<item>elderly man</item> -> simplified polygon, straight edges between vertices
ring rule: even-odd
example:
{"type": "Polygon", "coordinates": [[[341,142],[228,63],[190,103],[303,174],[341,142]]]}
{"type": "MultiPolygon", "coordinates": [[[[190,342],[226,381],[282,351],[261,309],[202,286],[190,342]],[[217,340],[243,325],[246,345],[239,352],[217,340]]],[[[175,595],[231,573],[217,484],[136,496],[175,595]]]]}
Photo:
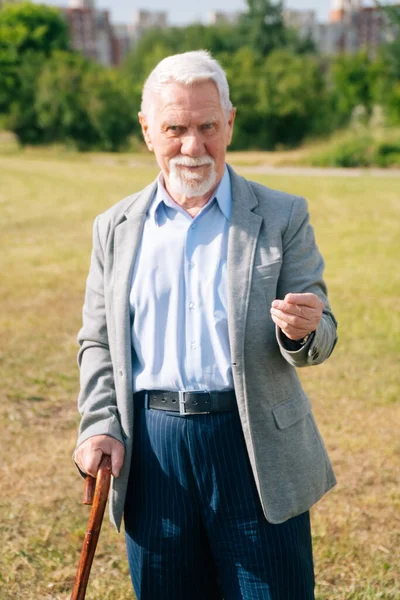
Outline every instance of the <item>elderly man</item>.
{"type": "Polygon", "coordinates": [[[160,62],[145,83],[139,117],[146,145],[155,155],[161,171],[155,183],[125,199],[96,219],[91,263],[83,313],[83,326],[79,334],[81,379],[79,406],[82,416],[75,460],[82,472],[95,476],[102,454],[111,454],[114,477],[110,501],[111,518],[118,530],[124,515],[127,550],[135,594],[141,600],[269,599],[274,600],[310,600],[315,597],[309,510],[336,482],[307,397],[299,381],[295,367],[317,365],[329,357],[336,343],[336,323],[328,305],[321,258],[309,222],[306,201],[241,178],[225,162],[226,150],[231,140],[235,116],[224,71],[208,53],[201,51],[171,56],[160,62]]]}

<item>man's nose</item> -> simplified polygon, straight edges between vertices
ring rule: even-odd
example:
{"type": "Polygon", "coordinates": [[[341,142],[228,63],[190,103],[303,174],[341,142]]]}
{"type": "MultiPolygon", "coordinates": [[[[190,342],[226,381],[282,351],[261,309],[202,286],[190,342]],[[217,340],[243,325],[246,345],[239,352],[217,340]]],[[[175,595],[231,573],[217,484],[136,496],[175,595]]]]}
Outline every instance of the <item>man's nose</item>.
{"type": "Polygon", "coordinates": [[[202,140],[199,132],[188,132],[184,137],[182,141],[181,153],[188,156],[195,157],[203,156],[205,151],[204,144],[202,140]]]}

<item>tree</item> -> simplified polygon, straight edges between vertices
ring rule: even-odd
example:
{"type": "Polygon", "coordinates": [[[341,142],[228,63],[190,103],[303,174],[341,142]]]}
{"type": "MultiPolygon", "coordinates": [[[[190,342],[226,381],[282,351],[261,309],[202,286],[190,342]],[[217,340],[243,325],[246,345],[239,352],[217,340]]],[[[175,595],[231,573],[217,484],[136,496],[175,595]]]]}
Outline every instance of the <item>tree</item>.
{"type": "Polygon", "coordinates": [[[283,19],[283,0],[277,0],[275,3],[270,0],[246,0],[248,11],[242,16],[241,23],[242,33],[248,44],[254,51],[263,56],[267,56],[272,51],[285,45],[286,41],[285,27],[283,19]]]}
{"type": "Polygon", "coordinates": [[[296,55],[287,50],[276,50],[268,56],[263,65],[260,80],[260,88],[257,108],[258,112],[264,115],[264,126],[269,133],[269,148],[273,149],[278,144],[289,146],[294,146],[298,144],[308,135],[319,133],[323,127],[326,114],[328,99],[323,76],[319,62],[316,57],[303,55],[296,55]]]}
{"type": "Polygon", "coordinates": [[[230,95],[232,103],[237,109],[234,131],[231,148],[235,150],[269,147],[269,135],[267,130],[263,125],[264,115],[260,112],[258,103],[259,93],[259,84],[261,73],[261,64],[260,57],[251,49],[247,47],[242,47],[233,55],[227,53],[220,56],[221,62],[225,70],[230,87],[230,95]]]}
{"type": "Polygon", "coordinates": [[[33,144],[42,143],[48,141],[48,133],[44,128],[40,126],[35,104],[35,100],[38,87],[38,83],[43,66],[43,55],[39,53],[27,52],[24,57],[16,72],[19,83],[18,92],[17,96],[13,98],[9,106],[9,113],[5,120],[6,127],[17,135],[21,143],[26,144],[33,144]]]}
{"type": "Polygon", "coordinates": [[[351,117],[353,109],[357,106],[362,106],[365,110],[367,115],[371,114],[373,106],[372,77],[373,73],[372,61],[366,52],[362,51],[357,54],[351,55],[342,55],[334,58],[332,62],[330,74],[333,90],[338,125],[344,125],[351,117]]]}
{"type": "Polygon", "coordinates": [[[382,6],[379,2],[375,1],[375,3],[386,15],[391,36],[391,40],[386,42],[382,47],[378,58],[373,85],[373,93],[375,101],[383,107],[386,116],[389,123],[398,125],[400,122],[400,5],[390,5],[382,6]]]}
{"type": "Polygon", "coordinates": [[[87,98],[84,92],[84,77],[93,67],[82,55],[56,52],[46,63],[41,73],[36,96],[35,105],[40,125],[48,131],[49,138],[53,141],[60,140],[65,140],[76,144],[78,148],[84,150],[95,144],[99,140],[96,132],[88,116],[87,107],[87,98]]]}
{"type": "Polygon", "coordinates": [[[35,103],[35,108],[39,124],[46,131],[50,141],[65,141],[76,146],[80,151],[95,148],[102,150],[115,151],[122,147],[133,130],[138,108],[133,106],[129,92],[119,73],[104,68],[87,60],[80,55],[62,52],[56,52],[47,62],[40,75],[35,103]]]}
{"type": "Polygon", "coordinates": [[[316,56],[296,54],[288,49],[276,50],[263,59],[250,48],[242,48],[233,55],[221,56],[221,61],[226,71],[231,90],[231,99],[237,110],[234,134],[232,142],[232,149],[257,149],[272,150],[278,145],[293,146],[301,142],[305,136],[316,135],[326,131],[331,121],[328,117],[330,100],[320,62],[316,56]]]}
{"type": "Polygon", "coordinates": [[[29,51],[39,52],[48,57],[54,51],[60,49],[69,49],[69,39],[67,23],[58,9],[42,5],[37,5],[29,2],[5,6],[0,13],[0,38],[2,47],[14,47],[18,57],[29,51]]]}
{"type": "Polygon", "coordinates": [[[87,110],[89,118],[98,136],[97,147],[102,150],[115,152],[124,147],[130,134],[134,132],[140,133],[137,117],[139,106],[131,92],[130,86],[117,70],[96,69],[88,72],[84,79],[83,93],[87,100],[87,110]]]}
{"type": "Polygon", "coordinates": [[[19,94],[20,81],[18,73],[25,55],[35,53],[41,55],[43,60],[56,50],[61,49],[65,50],[69,48],[68,27],[59,10],[42,5],[37,5],[27,2],[13,5],[6,5],[0,12],[0,112],[7,112],[12,100],[19,94]]]}

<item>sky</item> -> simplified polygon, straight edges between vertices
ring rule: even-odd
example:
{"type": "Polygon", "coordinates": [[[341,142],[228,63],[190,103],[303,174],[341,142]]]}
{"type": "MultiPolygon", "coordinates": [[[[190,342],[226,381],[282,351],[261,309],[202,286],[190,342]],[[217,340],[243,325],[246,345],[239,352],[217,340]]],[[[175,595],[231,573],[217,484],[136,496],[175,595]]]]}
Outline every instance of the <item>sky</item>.
{"type": "MultiPolygon", "coordinates": [[[[186,0],[170,0],[166,2],[162,0],[137,0],[134,2],[127,0],[96,0],[96,7],[100,9],[109,9],[112,23],[127,23],[132,21],[132,16],[135,10],[142,8],[149,10],[158,10],[167,11],[170,24],[182,24],[195,21],[205,21],[208,13],[213,10],[218,10],[230,12],[237,11],[245,11],[246,7],[246,0],[203,0],[199,3],[195,2],[191,3],[186,0]]],[[[319,19],[323,21],[327,20],[330,5],[332,0],[286,0],[286,7],[291,8],[305,10],[312,9],[316,11],[319,19]]],[[[37,4],[41,3],[50,5],[67,6],[69,0],[34,0],[37,4]]]]}

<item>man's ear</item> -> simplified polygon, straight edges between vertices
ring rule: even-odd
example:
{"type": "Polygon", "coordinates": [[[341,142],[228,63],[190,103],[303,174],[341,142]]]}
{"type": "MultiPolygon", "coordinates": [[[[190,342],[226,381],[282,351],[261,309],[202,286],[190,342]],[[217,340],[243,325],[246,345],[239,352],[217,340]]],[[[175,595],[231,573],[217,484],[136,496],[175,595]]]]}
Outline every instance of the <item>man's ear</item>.
{"type": "Polygon", "coordinates": [[[153,152],[153,147],[149,131],[149,127],[147,118],[142,114],[144,113],[139,112],[138,115],[139,120],[141,127],[143,136],[146,144],[149,150],[149,151],[153,152]]]}
{"type": "Polygon", "coordinates": [[[237,108],[233,107],[230,113],[228,120],[228,135],[227,146],[231,143],[233,132],[234,123],[236,115],[236,109],[237,108]]]}

